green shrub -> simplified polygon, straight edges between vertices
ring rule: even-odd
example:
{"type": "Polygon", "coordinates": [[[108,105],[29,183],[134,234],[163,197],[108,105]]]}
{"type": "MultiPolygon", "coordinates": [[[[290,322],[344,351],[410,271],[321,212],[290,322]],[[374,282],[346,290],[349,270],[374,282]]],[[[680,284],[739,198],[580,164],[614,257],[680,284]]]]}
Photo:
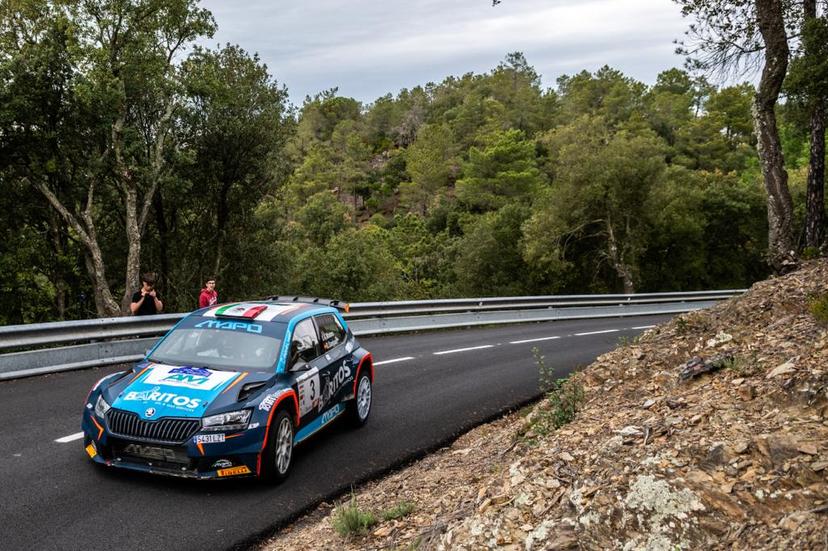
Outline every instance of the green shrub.
{"type": "Polygon", "coordinates": [[[807,247],[803,249],[801,255],[801,259],[805,260],[809,260],[817,258],[821,256],[819,248],[813,247],[807,247]]]}
{"type": "Polygon", "coordinates": [[[337,533],[344,537],[363,534],[367,532],[369,528],[376,524],[377,520],[371,512],[361,510],[356,502],[356,497],[352,494],[349,502],[345,505],[340,505],[336,510],[333,516],[332,524],[337,533]]]}
{"type": "Polygon", "coordinates": [[[407,502],[402,502],[390,509],[385,511],[382,515],[383,520],[387,521],[399,519],[404,517],[408,515],[414,511],[415,507],[413,503],[407,502]]]}
{"type": "Polygon", "coordinates": [[[824,294],[812,299],[809,303],[809,311],[820,324],[824,325],[828,325],[828,294],[824,294]]]}
{"type": "Polygon", "coordinates": [[[544,358],[536,347],[532,349],[539,371],[539,388],[546,393],[547,404],[541,404],[537,409],[532,429],[539,434],[545,434],[552,430],[557,429],[573,420],[584,399],[584,390],[581,384],[568,378],[558,379],[554,378],[554,370],[545,365],[544,358]]]}

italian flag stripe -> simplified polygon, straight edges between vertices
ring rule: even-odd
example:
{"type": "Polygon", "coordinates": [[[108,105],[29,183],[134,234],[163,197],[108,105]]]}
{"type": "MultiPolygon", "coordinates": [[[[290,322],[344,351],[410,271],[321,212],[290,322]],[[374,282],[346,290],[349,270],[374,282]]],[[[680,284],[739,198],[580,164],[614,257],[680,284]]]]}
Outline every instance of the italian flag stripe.
{"type": "Polygon", "coordinates": [[[228,310],[239,306],[241,304],[237,303],[233,303],[235,304],[229,304],[219,308],[216,310],[214,315],[218,316],[223,314],[228,310]]]}
{"type": "Polygon", "coordinates": [[[255,318],[258,314],[267,309],[267,305],[258,305],[251,308],[244,312],[243,317],[248,318],[255,318]]]}

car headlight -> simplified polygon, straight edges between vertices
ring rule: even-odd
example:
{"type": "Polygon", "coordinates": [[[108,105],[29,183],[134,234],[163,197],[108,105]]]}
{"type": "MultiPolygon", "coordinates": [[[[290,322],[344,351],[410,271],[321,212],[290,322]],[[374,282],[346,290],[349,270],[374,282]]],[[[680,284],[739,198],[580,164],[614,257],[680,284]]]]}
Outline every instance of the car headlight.
{"type": "Polygon", "coordinates": [[[202,418],[202,426],[203,430],[212,431],[241,430],[246,428],[251,416],[252,410],[248,409],[244,409],[210,416],[202,418]]]}
{"type": "Polygon", "coordinates": [[[102,395],[99,395],[94,408],[95,413],[98,417],[103,419],[108,410],[112,407],[104,400],[102,395]]]}

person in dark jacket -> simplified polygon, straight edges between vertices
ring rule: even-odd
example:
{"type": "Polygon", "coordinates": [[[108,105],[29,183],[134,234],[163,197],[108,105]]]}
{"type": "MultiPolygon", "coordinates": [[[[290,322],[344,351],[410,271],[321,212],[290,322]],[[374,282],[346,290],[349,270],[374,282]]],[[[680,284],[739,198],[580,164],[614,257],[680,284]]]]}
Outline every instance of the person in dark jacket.
{"type": "Polygon", "coordinates": [[[205,284],[205,288],[201,290],[199,298],[199,308],[203,308],[217,304],[218,298],[217,292],[215,289],[216,282],[214,277],[208,277],[205,284]]]}
{"type": "Polygon", "coordinates": [[[137,316],[142,315],[153,315],[161,313],[163,309],[163,303],[158,297],[155,288],[156,274],[148,272],[141,275],[142,288],[133,294],[132,301],[130,306],[132,314],[137,316]]]}

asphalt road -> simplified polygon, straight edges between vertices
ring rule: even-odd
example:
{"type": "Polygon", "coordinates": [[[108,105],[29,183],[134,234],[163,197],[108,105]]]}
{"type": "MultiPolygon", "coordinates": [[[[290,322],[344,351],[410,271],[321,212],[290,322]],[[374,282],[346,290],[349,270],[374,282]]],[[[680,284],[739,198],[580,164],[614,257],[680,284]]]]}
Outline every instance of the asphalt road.
{"type": "Polygon", "coordinates": [[[96,468],[87,459],[79,439],[64,443],[55,440],[77,433],[86,392],[103,375],[116,371],[117,367],[63,373],[0,383],[0,548],[57,550],[90,549],[144,550],[149,549],[207,549],[246,548],[307,509],[352,487],[450,442],[468,429],[538,397],[538,369],[531,349],[536,346],[545,356],[545,363],[562,376],[590,363],[594,358],[643,331],[642,327],[665,321],[669,316],[566,321],[359,339],[373,354],[376,365],[373,415],[363,429],[353,430],[338,422],[297,449],[291,478],[278,487],[263,486],[255,480],[190,481],[96,468]]]}

